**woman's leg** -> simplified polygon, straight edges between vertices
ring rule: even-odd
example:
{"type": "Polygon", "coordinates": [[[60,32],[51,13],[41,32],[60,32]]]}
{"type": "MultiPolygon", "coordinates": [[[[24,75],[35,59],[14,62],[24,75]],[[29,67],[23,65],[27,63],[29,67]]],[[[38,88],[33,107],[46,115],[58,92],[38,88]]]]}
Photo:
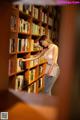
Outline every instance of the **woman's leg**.
{"type": "Polygon", "coordinates": [[[51,95],[51,90],[55,82],[55,77],[51,76],[45,75],[45,80],[44,78],[45,84],[44,93],[50,95],[51,95]]]}

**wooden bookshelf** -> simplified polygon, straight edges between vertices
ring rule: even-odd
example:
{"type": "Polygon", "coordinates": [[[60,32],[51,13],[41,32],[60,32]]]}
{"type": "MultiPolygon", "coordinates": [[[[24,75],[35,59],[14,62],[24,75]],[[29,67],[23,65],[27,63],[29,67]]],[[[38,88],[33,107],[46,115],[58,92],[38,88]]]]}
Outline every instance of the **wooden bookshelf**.
{"type": "MultiPolygon", "coordinates": [[[[12,39],[11,44],[9,48],[9,59],[12,59],[13,61],[13,65],[14,69],[9,75],[9,86],[17,90],[19,87],[19,90],[23,90],[22,89],[21,87],[26,88],[25,90],[29,93],[31,92],[38,93],[42,90],[44,89],[44,78],[47,61],[45,59],[43,60],[38,59],[36,62],[35,60],[33,61],[22,62],[21,63],[20,58],[29,58],[34,56],[38,52],[42,51],[42,49],[36,47],[36,45],[38,42],[39,37],[44,34],[48,35],[48,29],[51,30],[52,30],[53,26],[50,24],[52,19],[53,19],[51,10],[50,12],[49,12],[46,7],[36,6],[32,5],[32,6],[19,5],[21,6],[13,7],[12,5],[12,11],[11,15],[12,17],[11,19],[15,18],[17,20],[12,21],[13,25],[12,23],[10,34],[10,39],[12,39]],[[24,82],[24,79],[27,83],[23,86],[22,86],[22,82],[24,82]],[[42,70],[40,73],[40,69],[42,69],[42,70]],[[33,74],[33,76],[31,75],[33,74]],[[41,84],[41,86],[39,85],[41,84]],[[34,91],[33,89],[34,87],[34,91]],[[31,71],[33,72],[30,72],[31,71]],[[32,79],[31,77],[32,76],[32,79]],[[41,83],[40,82],[41,80],[41,83]]],[[[51,40],[51,35],[50,38],[51,40]]],[[[11,65],[10,67],[12,68],[11,65]]]]}

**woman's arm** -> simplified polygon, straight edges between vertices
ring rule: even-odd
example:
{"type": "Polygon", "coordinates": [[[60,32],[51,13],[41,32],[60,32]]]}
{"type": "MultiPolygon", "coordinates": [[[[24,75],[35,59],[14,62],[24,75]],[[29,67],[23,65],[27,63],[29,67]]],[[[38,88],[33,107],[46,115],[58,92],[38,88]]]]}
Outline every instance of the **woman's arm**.
{"type": "Polygon", "coordinates": [[[22,60],[23,62],[28,61],[32,61],[39,58],[44,55],[45,51],[43,49],[43,51],[35,56],[36,57],[24,59],[22,57],[22,60]]]}

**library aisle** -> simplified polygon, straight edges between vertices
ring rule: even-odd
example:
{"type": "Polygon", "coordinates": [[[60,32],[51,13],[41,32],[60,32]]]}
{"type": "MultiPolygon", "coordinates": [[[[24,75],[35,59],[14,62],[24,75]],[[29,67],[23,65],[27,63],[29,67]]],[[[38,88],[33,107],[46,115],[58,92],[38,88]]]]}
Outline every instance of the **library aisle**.
{"type": "Polygon", "coordinates": [[[39,47],[39,40],[40,36],[45,35],[47,35],[49,39],[53,41],[53,43],[55,39],[57,44],[58,42],[58,18],[57,11],[56,7],[48,6],[27,5],[26,5],[20,4],[21,5],[12,6],[12,8],[10,20],[10,29],[9,48],[9,65],[8,69],[9,81],[9,88],[15,89],[16,91],[18,90],[22,91],[22,90],[27,92],[30,93],[44,93],[44,86],[45,88],[44,81],[45,72],[46,68],[47,60],[42,57],[39,58],[31,61],[24,61],[26,62],[21,61],[21,59],[32,58],[42,51],[43,51],[43,49],[40,45],[39,47]]]}

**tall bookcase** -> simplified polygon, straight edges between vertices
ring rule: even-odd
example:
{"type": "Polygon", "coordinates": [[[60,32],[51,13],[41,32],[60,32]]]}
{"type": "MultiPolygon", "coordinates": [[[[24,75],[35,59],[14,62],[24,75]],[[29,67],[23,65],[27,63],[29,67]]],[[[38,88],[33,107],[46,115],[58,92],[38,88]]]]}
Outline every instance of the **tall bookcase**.
{"type": "Polygon", "coordinates": [[[12,11],[10,21],[10,31],[9,48],[9,67],[8,71],[9,75],[9,87],[14,89],[17,90],[25,90],[29,93],[33,92],[35,93],[39,93],[39,92],[44,90],[44,78],[47,61],[42,57],[33,61],[22,62],[21,59],[22,58],[30,58],[34,57],[37,53],[42,51],[43,50],[42,48],[37,46],[39,37],[44,34],[48,35],[48,39],[52,39],[53,29],[53,23],[54,15],[52,14],[53,10],[53,8],[48,6],[44,7],[40,6],[29,5],[20,5],[18,6],[12,6],[12,11]]]}

